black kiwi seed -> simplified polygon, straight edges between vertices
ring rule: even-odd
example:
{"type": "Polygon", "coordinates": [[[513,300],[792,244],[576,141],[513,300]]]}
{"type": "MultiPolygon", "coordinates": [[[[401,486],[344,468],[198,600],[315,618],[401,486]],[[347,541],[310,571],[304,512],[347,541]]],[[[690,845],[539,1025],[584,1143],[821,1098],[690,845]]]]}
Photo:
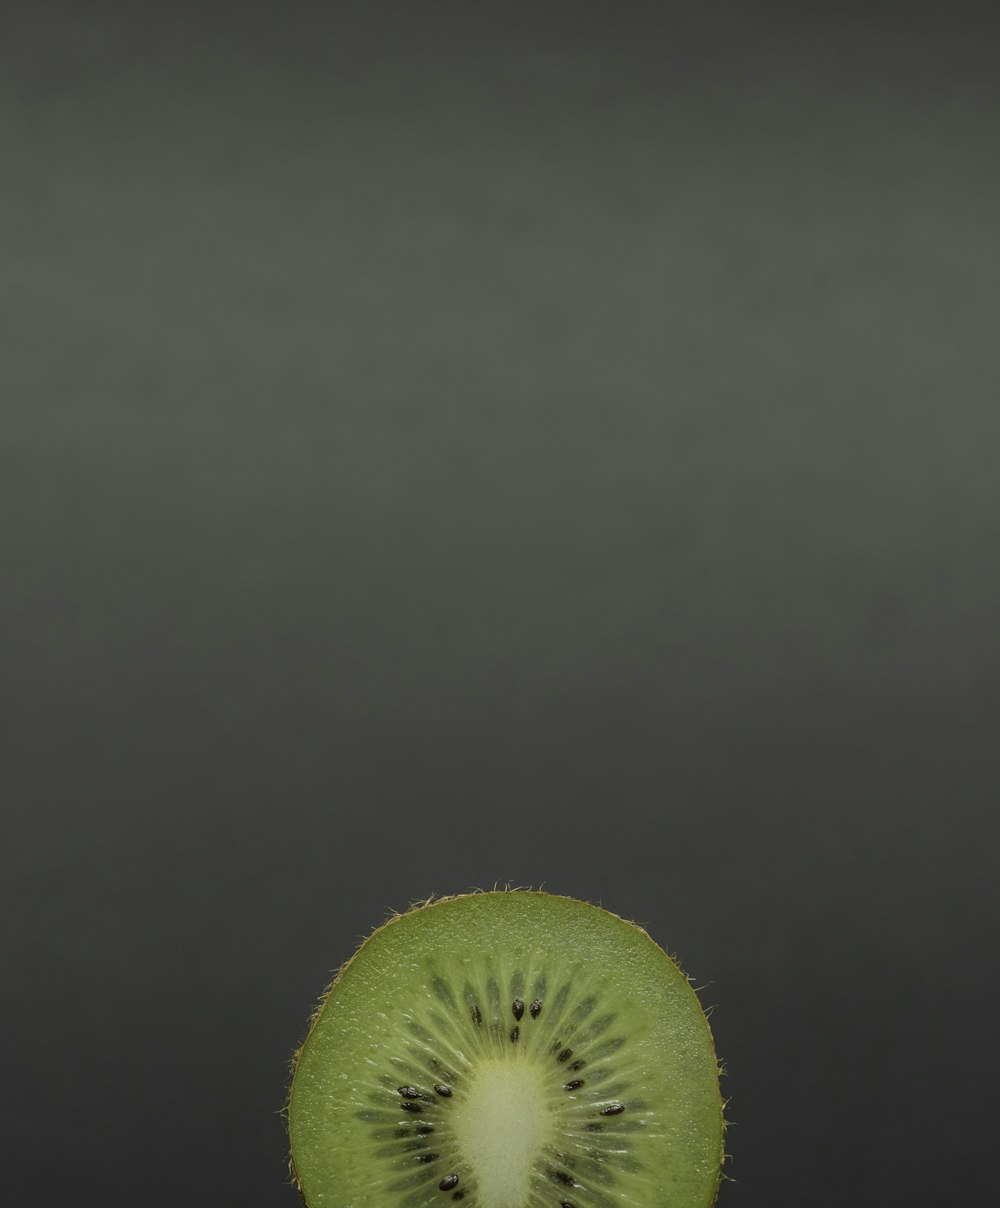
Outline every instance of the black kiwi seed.
{"type": "Polygon", "coordinates": [[[559,1052],[556,1059],[561,1063],[565,1063],[572,1055],[572,1049],[566,1048],[559,1052]]]}
{"type": "Polygon", "coordinates": [[[560,1208],[575,1208],[575,1205],[568,1201],[560,1201],[560,1208]]]}
{"type": "Polygon", "coordinates": [[[542,1001],[537,998],[531,1002],[529,1009],[530,1014],[533,1019],[537,1019],[541,1013],[542,1007],[542,1001]]]}
{"type": "Polygon", "coordinates": [[[453,1173],[443,1177],[439,1183],[439,1190],[446,1191],[453,1189],[459,1183],[459,1176],[453,1173]]]}
{"type": "Polygon", "coordinates": [[[557,1170],[553,1170],[550,1172],[553,1179],[567,1186],[576,1186],[575,1182],[572,1176],[564,1171],[557,1170]]]}
{"type": "Polygon", "coordinates": [[[459,1201],[464,1198],[465,1194],[464,1190],[460,1189],[453,1194],[451,1198],[455,1201],[459,1201]]]}
{"type": "Polygon", "coordinates": [[[412,1086],[400,1086],[398,1089],[398,1094],[406,1099],[417,1099],[421,1097],[421,1092],[416,1088],[412,1086]]]}
{"type": "Polygon", "coordinates": [[[604,1126],[602,1123],[593,1121],[586,1124],[586,1130],[593,1132],[600,1132],[604,1131],[604,1126]]]}
{"type": "Polygon", "coordinates": [[[620,1114],[624,1111],[624,1105],[620,1103],[613,1103],[601,1109],[600,1115],[605,1116],[612,1116],[620,1114]]]}
{"type": "Polygon", "coordinates": [[[581,1070],[586,1064],[586,1060],[579,1059],[574,1062],[568,1067],[570,1070],[575,1072],[581,1070]]]}
{"type": "Polygon", "coordinates": [[[434,1126],[429,1124],[423,1124],[415,1129],[418,1136],[428,1136],[434,1132],[434,1126]]]}
{"type": "Polygon", "coordinates": [[[482,1026],[482,1015],[478,1004],[473,1006],[472,1011],[472,1017],[473,1021],[477,1027],[482,1026]]]}
{"type": "Polygon", "coordinates": [[[399,1105],[402,1110],[413,1113],[419,1113],[423,1111],[421,1104],[413,1101],[405,1101],[399,1105]]]}
{"type": "Polygon", "coordinates": [[[564,1085],[564,1089],[568,1091],[574,1091],[584,1086],[585,1084],[584,1080],[580,1079],[574,1079],[565,1084],[564,1085]]]}
{"type": "Polygon", "coordinates": [[[434,1085],[434,1089],[438,1095],[447,1098],[452,1096],[452,1091],[450,1087],[443,1083],[438,1083],[434,1085]]]}
{"type": "Polygon", "coordinates": [[[510,1032],[510,1038],[511,1042],[516,1043],[518,1042],[520,1033],[519,1026],[515,1025],[510,1032]]]}
{"type": "Polygon", "coordinates": [[[516,998],[512,1004],[512,1010],[515,1020],[520,1021],[522,1018],[524,1013],[525,1005],[522,999],[516,998]]]}

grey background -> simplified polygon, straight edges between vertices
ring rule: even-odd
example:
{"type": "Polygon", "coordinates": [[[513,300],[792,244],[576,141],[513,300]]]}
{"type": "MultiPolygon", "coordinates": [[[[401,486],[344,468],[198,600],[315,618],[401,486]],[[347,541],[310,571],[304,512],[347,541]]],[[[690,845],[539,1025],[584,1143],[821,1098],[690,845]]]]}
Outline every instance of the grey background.
{"type": "Polygon", "coordinates": [[[998,124],[993,23],[988,6],[524,5],[41,5],[9,6],[2,78],[3,333],[2,1062],[5,1202],[291,1206],[280,1111],[289,1059],[329,973],[384,914],[423,896],[510,881],[590,898],[646,924],[704,988],[732,1100],[727,1206],[987,1203],[994,1192],[998,655],[998,124]]]}

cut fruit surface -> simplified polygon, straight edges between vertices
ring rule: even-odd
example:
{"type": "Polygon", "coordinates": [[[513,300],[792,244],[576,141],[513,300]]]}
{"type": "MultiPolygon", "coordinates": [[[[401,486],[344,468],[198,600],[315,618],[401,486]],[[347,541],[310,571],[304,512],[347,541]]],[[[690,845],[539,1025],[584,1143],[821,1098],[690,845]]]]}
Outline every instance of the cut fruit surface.
{"type": "Polygon", "coordinates": [[[563,1208],[708,1208],[714,1201],[721,1170],[723,1125],[716,1058],[708,1023],[684,974],[641,929],[595,906],[545,893],[514,891],[473,894],[439,901],[390,920],[363,944],[330,989],[296,1061],[287,1111],[295,1179],[309,1208],[455,1208],[563,1208]]]}

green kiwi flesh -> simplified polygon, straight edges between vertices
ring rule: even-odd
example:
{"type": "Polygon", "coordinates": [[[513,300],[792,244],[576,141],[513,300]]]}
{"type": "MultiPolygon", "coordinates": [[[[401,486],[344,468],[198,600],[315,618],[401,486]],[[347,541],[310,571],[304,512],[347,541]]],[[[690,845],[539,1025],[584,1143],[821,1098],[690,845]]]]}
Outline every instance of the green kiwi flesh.
{"type": "Polygon", "coordinates": [[[715,1051],[707,1020],[684,973],[641,929],[595,906],[545,893],[508,890],[443,899],[392,919],[367,939],[328,991],[295,1062],[287,1109],[293,1175],[308,1208],[456,1208],[544,1208],[710,1208],[720,1180],[724,1129],[715,1051]]]}

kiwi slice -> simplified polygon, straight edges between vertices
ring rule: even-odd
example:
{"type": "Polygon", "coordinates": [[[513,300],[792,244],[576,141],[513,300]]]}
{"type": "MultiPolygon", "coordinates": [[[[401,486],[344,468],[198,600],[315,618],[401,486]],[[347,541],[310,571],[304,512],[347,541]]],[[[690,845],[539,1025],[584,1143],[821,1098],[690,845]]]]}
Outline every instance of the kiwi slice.
{"type": "Polygon", "coordinates": [[[449,1208],[463,1199],[465,1208],[705,1208],[714,1203],[721,1172],[723,1125],[716,1056],[707,1020],[684,973],[640,928],[596,906],[542,892],[508,891],[471,894],[437,901],[393,918],[370,937],[341,971],[316,1014],[295,1063],[287,1110],[293,1175],[308,1208],[449,1208]]]}

